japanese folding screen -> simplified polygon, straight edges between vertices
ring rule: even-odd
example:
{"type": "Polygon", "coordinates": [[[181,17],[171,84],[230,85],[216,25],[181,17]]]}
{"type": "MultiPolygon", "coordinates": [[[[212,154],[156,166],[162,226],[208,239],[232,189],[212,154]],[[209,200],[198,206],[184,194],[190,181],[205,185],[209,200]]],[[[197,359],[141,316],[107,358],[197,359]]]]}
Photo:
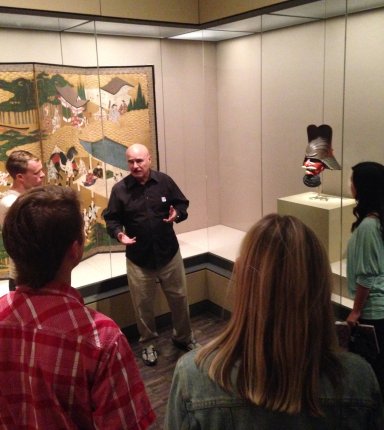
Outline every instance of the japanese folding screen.
{"type": "MultiPolygon", "coordinates": [[[[147,146],[151,152],[153,167],[158,168],[157,142],[153,74],[153,66],[90,68],[29,63],[25,64],[0,64],[0,190],[2,194],[13,184],[5,169],[6,157],[14,150],[23,149],[31,152],[42,160],[46,177],[46,183],[72,187],[80,193],[84,222],[84,230],[86,238],[85,257],[101,252],[122,248],[115,241],[111,241],[107,235],[102,215],[113,185],[128,174],[125,156],[126,147],[134,143],[141,143],[147,146]]],[[[8,258],[0,239],[0,278],[8,275],[8,258]]]]}

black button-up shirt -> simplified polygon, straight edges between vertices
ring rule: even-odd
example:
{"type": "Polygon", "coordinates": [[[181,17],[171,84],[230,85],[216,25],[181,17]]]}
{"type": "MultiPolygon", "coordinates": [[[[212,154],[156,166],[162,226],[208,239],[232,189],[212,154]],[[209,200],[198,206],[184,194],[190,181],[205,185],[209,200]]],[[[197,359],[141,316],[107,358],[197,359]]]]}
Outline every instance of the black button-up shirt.
{"type": "Polygon", "coordinates": [[[104,213],[108,233],[112,238],[117,238],[118,233],[123,231],[131,238],[136,237],[136,243],[126,246],[126,257],[138,266],[150,269],[160,268],[167,264],[175,255],[179,247],[172,223],[167,223],[162,220],[169,217],[169,211],[171,204],[177,212],[176,223],[185,220],[188,215],[187,210],[189,202],[172,179],[167,175],[161,172],[151,170],[148,180],[143,186],[130,174],[113,186],[107,208],[104,213]]]}

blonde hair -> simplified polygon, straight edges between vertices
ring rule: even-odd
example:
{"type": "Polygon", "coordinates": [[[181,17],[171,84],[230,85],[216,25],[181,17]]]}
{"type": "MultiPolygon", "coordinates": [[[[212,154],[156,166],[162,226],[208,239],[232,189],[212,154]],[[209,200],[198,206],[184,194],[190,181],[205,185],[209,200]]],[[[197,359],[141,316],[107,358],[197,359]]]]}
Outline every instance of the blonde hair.
{"type": "Polygon", "coordinates": [[[6,169],[12,178],[15,179],[17,174],[21,173],[25,173],[28,169],[28,161],[41,161],[35,156],[30,152],[23,150],[14,150],[9,156],[7,160],[5,165],[6,169]]]}
{"type": "Polygon", "coordinates": [[[238,392],[241,397],[247,399],[252,403],[272,410],[294,414],[306,409],[313,415],[321,415],[319,400],[319,382],[321,374],[325,373],[336,386],[340,379],[340,365],[335,353],[337,346],[331,300],[331,273],[328,258],[323,247],[313,232],[295,217],[272,214],[266,216],[253,226],[244,238],[234,272],[235,295],[233,312],[224,332],[197,353],[196,362],[198,366],[207,368],[209,377],[225,389],[238,392]],[[236,387],[231,380],[231,370],[238,364],[236,387]]]}

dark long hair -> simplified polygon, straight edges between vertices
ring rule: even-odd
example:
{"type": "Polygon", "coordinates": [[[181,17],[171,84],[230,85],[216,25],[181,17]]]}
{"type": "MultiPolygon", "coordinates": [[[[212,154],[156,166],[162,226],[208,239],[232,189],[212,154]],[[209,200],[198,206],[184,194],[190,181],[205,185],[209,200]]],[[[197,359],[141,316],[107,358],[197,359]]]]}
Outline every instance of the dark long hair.
{"type": "Polygon", "coordinates": [[[375,162],[361,162],[352,167],[352,182],[356,193],[355,197],[357,204],[353,210],[356,220],[352,225],[352,231],[358,227],[365,217],[371,214],[375,214],[378,218],[380,222],[382,236],[384,241],[384,167],[382,164],[375,162]]]}

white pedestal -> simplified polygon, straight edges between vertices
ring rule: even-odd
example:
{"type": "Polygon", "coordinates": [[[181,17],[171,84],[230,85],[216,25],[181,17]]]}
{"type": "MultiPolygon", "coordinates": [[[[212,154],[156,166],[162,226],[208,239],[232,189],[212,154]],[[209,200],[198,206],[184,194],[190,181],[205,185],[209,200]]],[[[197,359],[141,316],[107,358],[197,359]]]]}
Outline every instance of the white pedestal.
{"type": "Polygon", "coordinates": [[[322,195],[322,198],[317,198],[318,192],[307,192],[305,193],[279,198],[277,202],[278,213],[281,215],[292,215],[297,217],[313,230],[326,248],[331,263],[342,260],[350,234],[351,226],[355,219],[352,211],[355,204],[355,200],[350,198],[322,195]]]}

